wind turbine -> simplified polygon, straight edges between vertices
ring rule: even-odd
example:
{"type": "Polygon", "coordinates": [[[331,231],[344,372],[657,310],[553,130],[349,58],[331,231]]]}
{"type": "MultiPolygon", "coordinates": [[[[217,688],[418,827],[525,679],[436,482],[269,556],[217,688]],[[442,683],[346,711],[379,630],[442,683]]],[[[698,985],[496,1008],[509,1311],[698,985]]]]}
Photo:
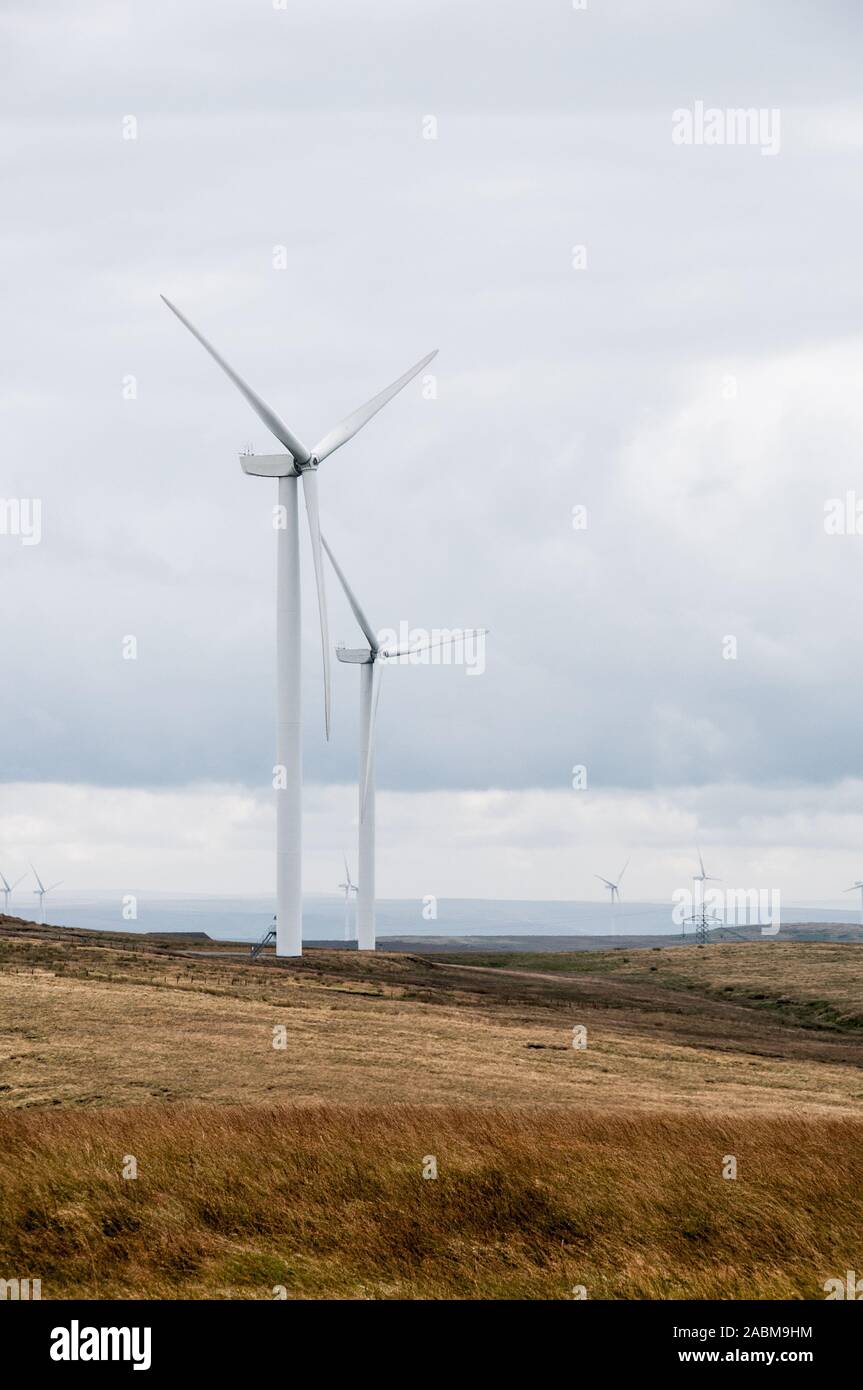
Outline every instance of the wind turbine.
{"type": "Polygon", "coordinates": [[[611,921],[611,932],[616,936],[615,901],[620,902],[620,891],[619,886],[629,862],[628,858],[620,872],[616,881],[609,880],[599,875],[594,875],[608,888],[610,895],[611,921]]]}
{"type": "MultiPolygon", "coordinates": [[[[720,881],[718,877],[707,874],[705,868],[702,854],[699,847],[697,850],[700,869],[699,873],[693,875],[693,884],[698,884],[702,886],[694,892],[695,905],[692,919],[698,927],[702,940],[706,940],[707,920],[707,913],[704,902],[703,885],[709,881],[720,881]]],[[[686,920],[684,918],[682,934],[685,938],[685,930],[686,920]]]]}
{"type": "Polygon", "coordinates": [[[612,884],[610,878],[603,878],[601,873],[594,873],[592,877],[599,878],[600,883],[605,883],[606,887],[609,892],[611,904],[611,931],[616,930],[616,923],[614,923],[614,898],[620,903],[620,885],[624,875],[628,867],[629,859],[617,875],[617,882],[612,884]]]}
{"type": "Polygon", "coordinates": [[[320,526],[317,478],[318,464],[349,440],[435,357],[436,350],[423,358],[399,378],[329,431],[310,451],[271,408],[240,376],[182,313],[163,295],[164,303],[189,330],[231,380],[285,452],[269,455],[240,454],[240,462],[245,474],[278,479],[277,573],[276,582],[277,749],[274,782],[277,786],[276,845],[277,873],[277,956],[302,955],[302,761],[301,731],[301,615],[297,484],[301,478],[308,521],[320,617],[324,682],[325,730],[329,739],[331,719],[330,656],[320,526]]]}
{"type": "Polygon", "coordinates": [[[62,885],[60,880],[46,888],[31,862],[31,868],[39,887],[32,892],[39,897],[40,915],[40,920],[44,923],[45,918],[44,911],[44,896],[57,887],[62,885]]]}
{"type": "Polygon", "coordinates": [[[347,859],[346,855],[343,855],[345,870],[345,882],[339,884],[339,888],[344,890],[345,911],[344,930],[344,938],[346,942],[352,940],[350,926],[350,894],[358,894],[358,887],[352,881],[347,859]]]}
{"type": "Polygon", "coordinates": [[[700,849],[697,850],[700,868],[700,873],[693,876],[693,882],[719,881],[718,876],[712,876],[707,874],[705,868],[702,855],[700,849]]]}
{"type": "Polygon", "coordinates": [[[0,888],[4,895],[4,914],[8,914],[9,899],[13,891],[23,880],[26,875],[23,875],[11,885],[0,871],[0,884],[2,884],[2,888],[0,888]]]}
{"type": "Polygon", "coordinates": [[[861,923],[863,923],[863,881],[856,881],[853,886],[843,891],[850,892],[860,891],[861,897],[861,905],[860,909],[861,913],[861,923]]]}
{"type": "Polygon", "coordinates": [[[368,643],[368,648],[350,649],[341,646],[336,648],[337,659],[342,662],[360,666],[360,720],[357,939],[359,950],[375,950],[375,728],[380,692],[382,668],[380,661],[446,644],[464,638],[467,632],[449,635],[439,641],[425,641],[400,647],[382,648],[374,629],[351,588],[326,539],[322,535],[322,543],[356,619],[368,643]]]}
{"type": "Polygon", "coordinates": [[[629,862],[629,858],[619,873],[617,881],[613,882],[599,875],[593,875],[606,885],[610,892],[610,902],[613,909],[615,900],[620,901],[620,895],[619,886],[629,862]]]}
{"type": "Polygon", "coordinates": [[[696,891],[695,896],[698,900],[699,904],[703,904],[703,884],[709,881],[720,881],[718,877],[707,874],[705,869],[703,857],[699,848],[697,851],[699,860],[700,872],[693,875],[693,883],[698,883],[702,885],[701,889],[696,891]]]}

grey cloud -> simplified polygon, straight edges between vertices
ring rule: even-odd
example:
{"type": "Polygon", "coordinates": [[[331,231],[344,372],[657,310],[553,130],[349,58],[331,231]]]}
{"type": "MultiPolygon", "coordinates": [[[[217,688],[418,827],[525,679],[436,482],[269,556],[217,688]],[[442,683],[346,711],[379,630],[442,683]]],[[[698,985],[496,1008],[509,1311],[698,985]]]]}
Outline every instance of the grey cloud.
{"type": "MultiPolygon", "coordinates": [[[[568,786],[572,763],[586,763],[595,784],[642,787],[707,780],[828,781],[859,770],[856,543],[822,536],[821,503],[858,480],[862,424],[849,393],[827,394],[827,375],[800,389],[767,368],[789,356],[839,353],[850,382],[860,361],[859,186],[855,149],[824,144],[816,116],[856,102],[861,38],[853,7],[834,5],[593,5],[581,15],[560,4],[291,5],[291,13],[214,3],[7,8],[3,179],[13,192],[3,230],[7,332],[0,343],[4,440],[0,495],[43,498],[46,535],[37,548],[0,536],[5,680],[0,687],[5,777],[154,785],[215,778],[268,786],[272,761],[273,489],[240,473],[235,453],[247,441],[267,445],[256,419],[157,300],[160,289],[174,296],[302,435],[316,436],[431,346],[440,346],[437,401],[410,390],[321,472],[326,532],[376,624],[489,626],[488,672],[479,679],[445,667],[389,672],[382,708],[380,779],[388,787],[568,786]],[[698,96],[726,104],[783,104],[783,151],[772,161],[751,150],[676,150],[669,141],[670,111],[698,96]],[[705,406],[727,371],[736,375],[752,442],[705,406]],[[735,666],[717,655],[725,632],[742,643],[735,666]],[[421,140],[420,117],[439,115],[439,140],[421,140]],[[572,533],[571,507],[588,505],[589,531],[572,533]],[[125,633],[139,636],[139,662],[119,658],[125,633]],[[137,112],[139,140],[121,140],[120,118],[137,112]],[[571,246],[587,243],[588,271],[571,269],[571,246]],[[288,270],[272,269],[273,246],[287,247],[288,270]],[[121,398],[126,374],[137,377],[137,400],[121,398]],[[688,458],[677,482],[671,452],[680,446],[688,458]],[[702,402],[682,436],[676,422],[702,402]]],[[[306,767],[310,778],[343,783],[355,774],[355,673],[338,671],[335,741],[324,746],[310,569],[306,564],[306,767]]],[[[334,635],[352,639],[354,627],[331,582],[334,635]]]]}

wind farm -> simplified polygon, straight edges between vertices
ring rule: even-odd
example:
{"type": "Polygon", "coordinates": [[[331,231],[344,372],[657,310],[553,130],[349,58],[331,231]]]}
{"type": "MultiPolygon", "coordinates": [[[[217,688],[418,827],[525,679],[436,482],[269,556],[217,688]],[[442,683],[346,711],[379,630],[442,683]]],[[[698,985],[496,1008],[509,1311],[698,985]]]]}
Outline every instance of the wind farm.
{"type": "MultiPolygon", "coordinates": [[[[328,622],[321,535],[317,471],[321,463],[350,440],[436,356],[437,349],[429,353],[388,386],[329,430],[310,451],[270,407],[239,375],[204,336],[163,294],[164,303],[227,375],[284,451],[271,455],[241,454],[242,471],[251,476],[278,479],[276,598],[276,762],[273,775],[276,794],[276,951],[281,957],[302,955],[302,789],[301,630],[298,484],[302,486],[310,537],[319,614],[323,668],[324,725],[327,740],[331,731],[331,675],[328,622]]],[[[369,930],[367,897],[359,914],[363,942],[369,930]]]]}
{"type": "MultiPolygon", "coordinates": [[[[446,1330],[465,1303],[498,1302],[509,1333],[522,1303],[559,1302],[582,1361],[619,1376],[695,1362],[812,1359],[823,1381],[854,1311],[820,1305],[863,1298],[863,754],[858,700],[863,338],[858,329],[861,32],[839,6],[631,5],[265,4],[89,8],[70,0],[45,20],[32,5],[4,13],[7,214],[0,517],[3,769],[0,806],[0,1300],[35,1305],[14,1316],[16,1353],[123,1364],[150,1332],[155,1374],[248,1377],[338,1318],[369,1324],[368,1302],[427,1303],[446,1330]]],[[[335,1349],[355,1374],[358,1342],[344,1335],[335,1349]]]]}

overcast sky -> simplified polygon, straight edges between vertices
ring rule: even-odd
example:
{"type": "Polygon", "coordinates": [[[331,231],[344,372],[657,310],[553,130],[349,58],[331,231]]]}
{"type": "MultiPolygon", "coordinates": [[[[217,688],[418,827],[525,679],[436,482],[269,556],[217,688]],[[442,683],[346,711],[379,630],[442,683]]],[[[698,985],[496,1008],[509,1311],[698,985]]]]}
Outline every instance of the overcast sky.
{"type": "MultiPolygon", "coordinates": [[[[588,896],[592,875],[633,853],[631,893],[660,897],[684,880],[696,839],[742,882],[833,898],[863,870],[860,601],[863,536],[827,534],[824,504],[863,489],[863,289],[860,276],[863,12],[837,0],[592,0],[580,11],[568,0],[288,0],[22,4],[6,0],[2,15],[3,302],[0,498],[40,500],[41,541],[2,534],[0,870],[36,856],[73,886],[270,891],[274,649],[274,483],[242,475],[237,451],[275,447],[255,415],[157,297],[168,293],[303,438],[312,441],[434,346],[433,384],[416,382],[320,470],[324,530],[376,627],[488,626],[485,674],[425,666],[388,671],[379,720],[380,888],[383,895],[588,896]],[[779,147],[674,144],[672,114],[695,105],[779,111],[779,147]],[[573,766],[587,767],[587,789],[571,789],[573,766]],[[126,636],[137,638],[137,661],[122,659],[126,636]]],[[[312,575],[303,553],[307,887],[329,889],[353,834],[357,671],[335,666],[333,741],[325,744],[312,575]]],[[[332,636],[359,641],[351,614],[330,581],[332,636]]]]}

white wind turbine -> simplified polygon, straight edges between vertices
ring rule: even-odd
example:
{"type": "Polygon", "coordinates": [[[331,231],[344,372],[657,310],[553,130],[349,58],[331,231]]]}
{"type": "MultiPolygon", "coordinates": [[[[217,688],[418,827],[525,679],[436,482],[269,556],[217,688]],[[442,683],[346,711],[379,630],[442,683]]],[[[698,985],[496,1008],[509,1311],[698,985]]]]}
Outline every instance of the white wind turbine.
{"type": "Polygon", "coordinates": [[[350,896],[358,894],[358,887],[352,881],[349,867],[346,855],[343,856],[345,871],[345,882],[338,885],[344,892],[345,915],[344,922],[344,940],[349,942],[352,938],[350,919],[350,896]]]}
{"type": "Polygon", "coordinates": [[[0,873],[0,884],[2,884],[2,888],[0,888],[4,895],[4,914],[8,915],[9,899],[14,889],[22,882],[26,875],[22,875],[19,879],[10,884],[1,871],[0,873]]]}
{"type": "MultiPolygon", "coordinates": [[[[720,881],[718,877],[707,874],[705,868],[702,855],[700,849],[697,850],[699,860],[700,870],[698,874],[693,875],[693,883],[699,883],[703,886],[706,881],[720,881]]],[[[700,892],[695,895],[700,898],[701,894],[700,892]]]]}
{"type": "Polygon", "coordinates": [[[326,434],[310,451],[256,392],[250,388],[199,331],[164,295],[160,297],[220,366],[286,452],[269,455],[240,455],[241,466],[247,474],[278,479],[278,504],[276,596],[277,736],[276,766],[279,779],[276,822],[277,892],[277,956],[302,955],[302,760],[301,731],[301,618],[297,483],[302,479],[316,581],[322,644],[326,735],[329,739],[331,718],[330,659],[316,470],[321,462],[352,437],[432,360],[437,351],[428,354],[404,374],[326,434]]]}
{"type": "Polygon", "coordinates": [[[382,648],[374,629],[347,581],[326,539],[322,535],[322,543],[356,619],[368,643],[368,648],[350,649],[338,646],[336,653],[339,661],[360,666],[360,724],[357,931],[358,950],[375,950],[375,730],[382,671],[380,661],[410,653],[419,652],[473,635],[472,631],[459,632],[437,641],[425,641],[401,647],[382,648]]]}
{"type": "MultiPolygon", "coordinates": [[[[693,875],[693,883],[701,886],[694,891],[694,900],[693,919],[699,922],[703,933],[706,927],[707,913],[704,902],[704,884],[709,881],[720,881],[718,876],[713,876],[706,873],[702,854],[699,847],[697,850],[700,869],[699,873],[693,875]]],[[[685,928],[686,922],[684,918],[683,927],[683,934],[685,937],[685,928]]]]}
{"type": "Polygon", "coordinates": [[[610,895],[611,921],[611,928],[612,934],[616,934],[615,902],[620,902],[620,884],[629,862],[628,858],[620,872],[616,881],[609,880],[599,875],[594,875],[608,888],[610,895]]]}
{"type": "Polygon", "coordinates": [[[863,923],[863,881],[856,881],[852,886],[844,891],[849,892],[854,892],[859,891],[861,896],[860,912],[861,914],[861,923],[863,923]]]}
{"type": "Polygon", "coordinates": [[[620,895],[619,886],[630,861],[628,859],[621,870],[616,881],[611,881],[597,874],[593,875],[605,884],[610,893],[610,902],[613,909],[616,900],[620,902],[620,895]]]}
{"type": "Polygon", "coordinates": [[[44,899],[45,895],[61,885],[61,881],[58,881],[46,888],[43,883],[35,868],[31,862],[31,868],[38,885],[37,889],[32,892],[39,897],[40,919],[44,924],[45,917],[44,910],[44,899]]]}

